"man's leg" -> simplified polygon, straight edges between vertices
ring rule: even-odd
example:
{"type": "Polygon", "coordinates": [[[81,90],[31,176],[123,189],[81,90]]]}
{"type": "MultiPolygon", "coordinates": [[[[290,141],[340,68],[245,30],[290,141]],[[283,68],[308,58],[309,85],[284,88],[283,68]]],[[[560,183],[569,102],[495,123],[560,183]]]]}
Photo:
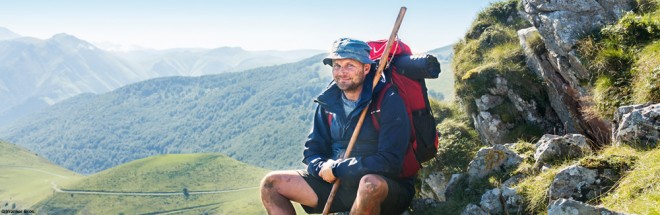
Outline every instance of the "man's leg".
{"type": "Polygon", "coordinates": [[[357,195],[355,201],[351,210],[351,214],[380,214],[381,204],[386,198],[388,193],[388,184],[383,177],[378,175],[373,174],[369,174],[362,177],[359,184],[357,195]]]}
{"type": "Polygon", "coordinates": [[[318,200],[316,194],[299,173],[296,171],[288,170],[290,171],[273,171],[265,176],[261,183],[261,196],[262,202],[268,214],[295,214],[295,211],[290,201],[294,201],[310,207],[316,207],[318,200]]]}

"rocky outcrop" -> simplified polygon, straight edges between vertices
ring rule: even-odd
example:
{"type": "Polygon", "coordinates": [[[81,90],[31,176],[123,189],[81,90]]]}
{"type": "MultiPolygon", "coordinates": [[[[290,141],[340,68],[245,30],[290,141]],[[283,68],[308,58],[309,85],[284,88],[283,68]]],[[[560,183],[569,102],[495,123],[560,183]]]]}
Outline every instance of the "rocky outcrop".
{"type": "Polygon", "coordinates": [[[490,174],[495,171],[503,171],[512,168],[516,166],[522,162],[522,158],[518,155],[504,146],[504,145],[497,144],[492,147],[488,147],[480,149],[477,153],[475,157],[470,163],[468,167],[467,173],[470,181],[482,178],[490,174]]]}
{"type": "Polygon", "coordinates": [[[549,215],[626,215],[623,213],[615,212],[605,208],[592,206],[581,202],[563,198],[554,201],[549,205],[548,212],[549,215]]]}
{"type": "Polygon", "coordinates": [[[480,206],[483,210],[489,214],[516,214],[521,211],[522,213],[523,197],[518,194],[515,189],[504,186],[501,188],[495,188],[486,192],[481,196],[480,206]]]}
{"type": "Polygon", "coordinates": [[[534,155],[535,163],[534,165],[537,169],[542,167],[545,164],[552,161],[579,158],[592,152],[584,136],[580,134],[569,134],[561,136],[546,134],[536,143],[536,151],[534,155]]]}
{"type": "Polygon", "coordinates": [[[587,90],[580,86],[580,80],[585,80],[590,76],[576,55],[575,45],[579,39],[587,34],[619,19],[627,11],[632,10],[634,0],[608,0],[604,1],[590,0],[579,1],[559,0],[523,0],[522,3],[528,19],[539,33],[543,41],[547,51],[540,54],[535,53],[531,48],[527,47],[527,41],[535,31],[530,28],[518,31],[521,44],[524,48],[528,66],[535,70],[536,74],[540,75],[547,84],[547,90],[551,105],[564,124],[565,130],[569,133],[580,133],[600,144],[610,143],[609,127],[604,121],[587,117],[581,112],[582,108],[591,106],[585,98],[588,96],[587,90]]]}
{"type": "Polygon", "coordinates": [[[568,198],[583,202],[594,199],[602,194],[606,193],[611,187],[620,177],[619,173],[612,169],[604,169],[602,170],[585,168],[584,166],[574,165],[565,168],[556,175],[550,187],[549,192],[550,200],[555,200],[563,198],[568,198]]]}
{"type": "Polygon", "coordinates": [[[423,182],[420,191],[420,197],[425,198],[434,199],[438,201],[446,201],[445,192],[447,188],[448,181],[445,177],[443,172],[433,172],[427,176],[422,179],[423,182]]]}
{"type": "MultiPolygon", "coordinates": [[[[565,0],[522,0],[523,7],[528,19],[533,26],[537,28],[543,37],[547,48],[552,52],[561,56],[568,57],[573,50],[574,46],[579,39],[586,34],[599,29],[605,25],[616,21],[624,15],[627,11],[632,11],[634,4],[634,0],[583,0],[579,1],[565,0]]],[[[582,72],[576,75],[584,75],[582,72]]]]}
{"type": "Polygon", "coordinates": [[[468,204],[465,209],[461,212],[461,215],[490,215],[480,207],[478,205],[472,204],[468,204]]]}
{"type": "Polygon", "coordinates": [[[540,110],[540,106],[533,100],[525,100],[512,89],[509,86],[508,80],[499,76],[493,80],[495,87],[488,89],[489,93],[482,95],[474,101],[477,108],[477,114],[473,114],[472,117],[476,129],[484,143],[490,145],[505,144],[505,137],[515,125],[506,121],[498,114],[491,110],[501,105],[505,102],[512,104],[513,106],[509,112],[524,120],[525,123],[537,125],[542,129],[546,131],[552,131],[561,126],[556,123],[558,120],[554,112],[545,110],[540,110]]]}
{"type": "Polygon", "coordinates": [[[658,141],[660,138],[660,103],[657,104],[624,106],[617,109],[614,114],[612,139],[614,140],[615,144],[633,144],[641,146],[645,148],[652,148],[657,146],[658,141]]]}

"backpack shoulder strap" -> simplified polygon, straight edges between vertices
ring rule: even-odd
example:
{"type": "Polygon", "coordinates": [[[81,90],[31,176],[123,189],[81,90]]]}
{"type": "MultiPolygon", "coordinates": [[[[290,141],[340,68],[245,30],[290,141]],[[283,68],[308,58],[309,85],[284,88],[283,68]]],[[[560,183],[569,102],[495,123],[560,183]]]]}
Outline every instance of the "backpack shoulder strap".
{"type": "Polygon", "coordinates": [[[384,98],[387,91],[392,87],[394,87],[391,83],[387,83],[383,89],[378,93],[378,97],[374,100],[370,106],[370,111],[372,122],[374,126],[374,128],[378,131],[380,131],[380,126],[381,110],[382,102],[384,98]]]}

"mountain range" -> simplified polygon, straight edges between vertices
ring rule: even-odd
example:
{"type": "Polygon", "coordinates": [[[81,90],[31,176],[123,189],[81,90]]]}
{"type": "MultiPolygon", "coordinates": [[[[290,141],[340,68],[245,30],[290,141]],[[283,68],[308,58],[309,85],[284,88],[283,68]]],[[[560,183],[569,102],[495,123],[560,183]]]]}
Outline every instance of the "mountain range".
{"type": "Polygon", "coordinates": [[[15,123],[0,131],[0,137],[34,151],[57,164],[83,174],[94,173],[133,160],[159,154],[180,153],[219,152],[246,163],[265,168],[299,168],[301,164],[302,145],[310,126],[314,105],[313,100],[330,81],[329,67],[321,65],[322,54],[296,63],[259,68],[239,73],[230,73],[197,77],[163,77],[128,85],[107,93],[98,95],[86,93],[64,101],[15,123]]]}
{"type": "Polygon", "coordinates": [[[323,52],[318,50],[270,51],[247,51],[240,48],[226,47],[210,49],[143,50],[128,52],[111,52],[103,50],[88,42],[68,34],[58,34],[44,40],[28,37],[24,37],[5,28],[0,28],[0,100],[4,102],[0,109],[0,127],[6,126],[11,122],[66,99],[82,93],[105,93],[125,85],[152,78],[167,76],[196,76],[241,71],[247,69],[296,61],[323,52]]]}
{"type": "MultiPolygon", "coordinates": [[[[196,49],[146,50],[120,53],[104,51],[71,35],[60,34],[46,40],[23,37],[0,41],[7,48],[0,57],[0,73],[7,74],[0,77],[0,97],[8,103],[0,109],[0,139],[5,139],[34,151],[59,165],[83,174],[91,174],[129,161],[159,154],[180,153],[220,152],[248,164],[270,169],[299,168],[302,145],[309,128],[314,104],[312,100],[331,80],[329,67],[321,65],[322,54],[289,64],[246,69],[258,65],[290,61],[317,51],[312,50],[284,51],[246,51],[239,48],[196,49]],[[248,69],[239,73],[226,72],[248,69]],[[207,75],[216,71],[220,75],[207,75]]],[[[441,98],[445,95],[452,95],[450,65],[451,45],[432,51],[442,62],[444,80],[428,81],[431,96],[441,98]]]]}

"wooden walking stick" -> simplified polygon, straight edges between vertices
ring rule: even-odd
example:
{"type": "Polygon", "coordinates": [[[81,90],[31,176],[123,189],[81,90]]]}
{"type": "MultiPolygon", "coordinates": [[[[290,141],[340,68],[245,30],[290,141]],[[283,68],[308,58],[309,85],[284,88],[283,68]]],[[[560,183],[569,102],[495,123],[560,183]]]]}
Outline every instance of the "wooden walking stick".
{"type": "MultiPolygon", "coordinates": [[[[382,73],[386,65],[391,48],[392,45],[395,40],[404,15],[407,9],[406,7],[401,7],[393,28],[389,38],[386,45],[385,49],[380,59],[379,63],[372,85],[372,90],[373,90],[381,78],[382,73]]],[[[362,111],[358,121],[355,129],[352,135],[344,155],[342,158],[348,158],[356,141],[359,134],[365,117],[367,112],[368,108],[365,107],[362,111]]],[[[331,192],[325,205],[323,211],[323,215],[327,215],[329,211],[340,184],[341,179],[337,179],[334,183],[331,192]]]]}

